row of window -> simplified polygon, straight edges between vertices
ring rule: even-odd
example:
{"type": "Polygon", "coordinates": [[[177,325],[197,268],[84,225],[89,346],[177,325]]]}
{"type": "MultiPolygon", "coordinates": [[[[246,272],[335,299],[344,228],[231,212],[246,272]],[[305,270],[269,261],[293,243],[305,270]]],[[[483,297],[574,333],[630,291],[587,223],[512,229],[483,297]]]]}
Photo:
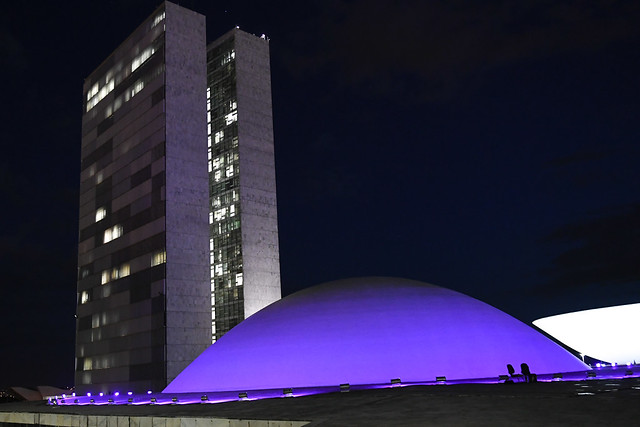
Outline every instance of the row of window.
{"type": "Polygon", "coordinates": [[[100,82],[96,82],[89,90],[87,93],[87,97],[86,112],[88,112],[93,108],[109,94],[114,90],[116,83],[117,85],[152,57],[152,56],[156,51],[154,40],[151,45],[144,49],[137,55],[132,60],[128,65],[116,71],[112,69],[107,72],[104,78],[104,84],[100,85],[100,82]]]}
{"type": "MultiPolygon", "coordinates": [[[[104,285],[110,282],[129,276],[131,273],[130,263],[125,263],[117,267],[103,270],[101,274],[101,285],[104,285]]],[[[166,250],[160,250],[162,251],[157,251],[152,254],[150,264],[151,267],[166,263],[166,250]]],[[[80,295],[80,303],[85,304],[91,300],[89,291],[82,291],[80,295]]],[[[104,292],[102,296],[107,296],[104,292]]]]}

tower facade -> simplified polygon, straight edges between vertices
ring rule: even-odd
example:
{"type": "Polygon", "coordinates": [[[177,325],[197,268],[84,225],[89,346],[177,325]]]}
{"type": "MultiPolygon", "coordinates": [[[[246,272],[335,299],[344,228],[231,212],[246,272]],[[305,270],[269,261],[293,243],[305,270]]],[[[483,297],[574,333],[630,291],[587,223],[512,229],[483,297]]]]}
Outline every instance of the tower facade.
{"type": "Polygon", "coordinates": [[[210,305],[207,214],[208,208],[206,94],[206,44],[205,17],[166,1],[147,19],[85,80],[82,128],[77,325],[76,346],[76,387],[79,392],[160,390],[210,344],[210,305]]]}
{"type": "Polygon", "coordinates": [[[271,96],[268,40],[234,29],[207,47],[205,16],[165,1],[85,80],[82,131],[76,349],[76,391],[98,392],[162,390],[185,366],[236,324],[280,297],[280,285],[271,96]]]}
{"type": "Polygon", "coordinates": [[[269,56],[269,47],[267,38],[254,36],[235,28],[209,45],[207,49],[207,105],[210,208],[209,212],[212,316],[212,338],[214,342],[238,323],[281,297],[277,218],[277,210],[269,56]]]}

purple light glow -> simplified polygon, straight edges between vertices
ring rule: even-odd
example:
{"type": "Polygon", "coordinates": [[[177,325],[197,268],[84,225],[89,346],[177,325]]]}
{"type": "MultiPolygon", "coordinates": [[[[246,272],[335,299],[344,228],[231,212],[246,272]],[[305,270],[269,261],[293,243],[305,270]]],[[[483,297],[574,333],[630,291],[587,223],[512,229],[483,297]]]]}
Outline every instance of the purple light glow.
{"type": "MultiPolygon", "coordinates": [[[[82,396],[75,400],[58,398],[48,401],[50,405],[74,406],[93,405],[97,406],[106,405],[171,405],[212,404],[241,400],[237,391],[208,393],[205,401],[201,393],[192,393],[170,394],[159,393],[151,395],[135,395],[134,402],[130,402],[126,399],[113,399],[106,396],[102,398],[91,398],[82,396]],[[174,403],[173,398],[179,399],[174,403]]],[[[627,368],[604,367],[598,370],[597,374],[592,370],[585,376],[585,371],[566,373],[562,373],[562,378],[557,378],[558,374],[543,374],[538,376],[538,382],[567,381],[577,382],[598,379],[619,379],[640,376],[640,367],[635,364],[634,371],[630,373],[627,368]]],[[[337,385],[329,387],[313,387],[301,389],[293,389],[291,396],[284,396],[281,389],[269,390],[255,390],[250,392],[250,400],[255,400],[271,398],[278,398],[299,397],[327,393],[340,392],[340,387],[337,385]]],[[[440,384],[434,381],[405,384],[400,385],[404,387],[422,385],[439,385],[443,387],[459,384],[497,384],[501,382],[496,378],[489,378],[485,379],[459,380],[447,380],[446,385],[440,384]]],[[[350,385],[349,390],[379,389],[393,387],[392,383],[384,384],[350,385]]]]}
{"type": "Polygon", "coordinates": [[[241,323],[205,351],[180,374],[163,392],[170,393],[218,392],[232,390],[245,391],[271,389],[323,387],[341,384],[386,384],[397,377],[404,383],[432,382],[438,377],[446,377],[447,382],[481,378],[496,378],[507,371],[506,364],[518,366],[525,361],[537,375],[590,370],[588,366],[541,334],[505,313],[480,301],[454,291],[420,282],[393,278],[361,278],[327,283],[295,293],[267,307],[241,323]]]}

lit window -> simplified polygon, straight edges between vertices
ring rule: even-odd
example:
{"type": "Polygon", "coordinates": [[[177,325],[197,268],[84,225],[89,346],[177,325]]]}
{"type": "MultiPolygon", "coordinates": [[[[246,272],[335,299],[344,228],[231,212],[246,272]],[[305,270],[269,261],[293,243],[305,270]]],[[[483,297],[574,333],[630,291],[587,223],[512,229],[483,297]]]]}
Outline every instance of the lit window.
{"type": "Polygon", "coordinates": [[[229,125],[237,121],[237,111],[233,111],[225,115],[225,124],[228,125],[229,125]]]}
{"type": "Polygon", "coordinates": [[[86,111],[88,112],[111,92],[114,88],[115,84],[112,73],[108,72],[105,78],[105,85],[98,89],[99,86],[97,82],[91,89],[87,94],[87,106],[86,111]]]}
{"type": "Polygon", "coordinates": [[[138,80],[130,90],[130,97],[132,98],[144,88],[144,83],[142,80],[138,80]]]}
{"type": "Polygon", "coordinates": [[[123,232],[123,227],[120,225],[116,225],[112,227],[105,230],[104,235],[103,243],[107,243],[118,238],[122,236],[123,232]]]}
{"type": "Polygon", "coordinates": [[[133,72],[138,68],[146,61],[155,53],[155,51],[153,47],[149,47],[144,50],[138,55],[134,58],[131,64],[131,72],[133,72]]]}
{"type": "Polygon", "coordinates": [[[85,358],[84,360],[83,369],[84,371],[91,370],[92,368],[92,359],[90,358],[85,358]]]}
{"type": "Polygon", "coordinates": [[[95,221],[98,222],[106,217],[106,209],[103,207],[101,207],[97,209],[95,216],[95,221]]]}
{"type": "Polygon", "coordinates": [[[115,281],[116,279],[125,277],[130,275],[130,265],[127,263],[121,265],[118,269],[114,269],[112,272],[112,277],[113,277],[115,281]]]}
{"type": "Polygon", "coordinates": [[[213,217],[213,212],[209,212],[209,224],[213,224],[214,220],[213,217]]]}
{"type": "Polygon", "coordinates": [[[127,262],[119,267],[103,271],[101,275],[101,284],[103,285],[111,281],[119,279],[130,275],[130,266],[127,262]]]}
{"type": "Polygon", "coordinates": [[[216,144],[222,141],[224,137],[224,131],[222,130],[217,132],[216,132],[214,137],[215,141],[216,144]]]}
{"type": "Polygon", "coordinates": [[[235,57],[235,51],[233,50],[230,51],[225,53],[222,58],[221,63],[221,65],[224,65],[232,61],[235,57]]]}
{"type": "Polygon", "coordinates": [[[232,177],[234,174],[234,165],[232,164],[228,166],[227,167],[225,173],[226,177],[232,177]]]}
{"type": "Polygon", "coordinates": [[[243,284],[243,273],[237,273],[236,276],[236,281],[235,285],[238,286],[242,286],[243,284]]]}
{"type": "Polygon", "coordinates": [[[213,159],[212,164],[212,168],[217,170],[221,168],[222,165],[223,167],[224,161],[224,160],[223,156],[220,156],[213,159]]]}
{"type": "Polygon", "coordinates": [[[222,208],[217,210],[214,212],[214,220],[217,222],[222,220],[226,218],[227,210],[226,208],[222,208]]]}
{"type": "Polygon", "coordinates": [[[89,300],[89,293],[87,291],[83,291],[81,294],[81,304],[84,304],[88,302],[89,300]]]}
{"type": "Polygon", "coordinates": [[[231,205],[230,207],[229,205],[229,216],[231,217],[235,216],[235,205],[231,205]]]}
{"type": "Polygon", "coordinates": [[[157,25],[165,19],[165,13],[163,10],[163,12],[159,14],[155,17],[153,22],[151,28],[155,27],[157,25]]]}
{"type": "Polygon", "coordinates": [[[164,250],[156,252],[152,255],[151,266],[155,266],[166,263],[166,252],[167,251],[164,250]]]}

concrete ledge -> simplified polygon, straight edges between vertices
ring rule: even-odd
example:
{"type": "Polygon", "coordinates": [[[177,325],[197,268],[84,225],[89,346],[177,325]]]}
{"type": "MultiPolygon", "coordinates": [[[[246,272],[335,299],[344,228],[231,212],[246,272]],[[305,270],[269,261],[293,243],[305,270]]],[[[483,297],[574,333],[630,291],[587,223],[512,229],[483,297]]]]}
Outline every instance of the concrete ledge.
{"type": "Polygon", "coordinates": [[[0,423],[5,424],[37,425],[42,426],[81,427],[198,427],[206,426],[211,427],[298,427],[306,425],[308,421],[264,420],[249,420],[201,417],[162,417],[87,415],[19,412],[0,412],[0,423]]]}

